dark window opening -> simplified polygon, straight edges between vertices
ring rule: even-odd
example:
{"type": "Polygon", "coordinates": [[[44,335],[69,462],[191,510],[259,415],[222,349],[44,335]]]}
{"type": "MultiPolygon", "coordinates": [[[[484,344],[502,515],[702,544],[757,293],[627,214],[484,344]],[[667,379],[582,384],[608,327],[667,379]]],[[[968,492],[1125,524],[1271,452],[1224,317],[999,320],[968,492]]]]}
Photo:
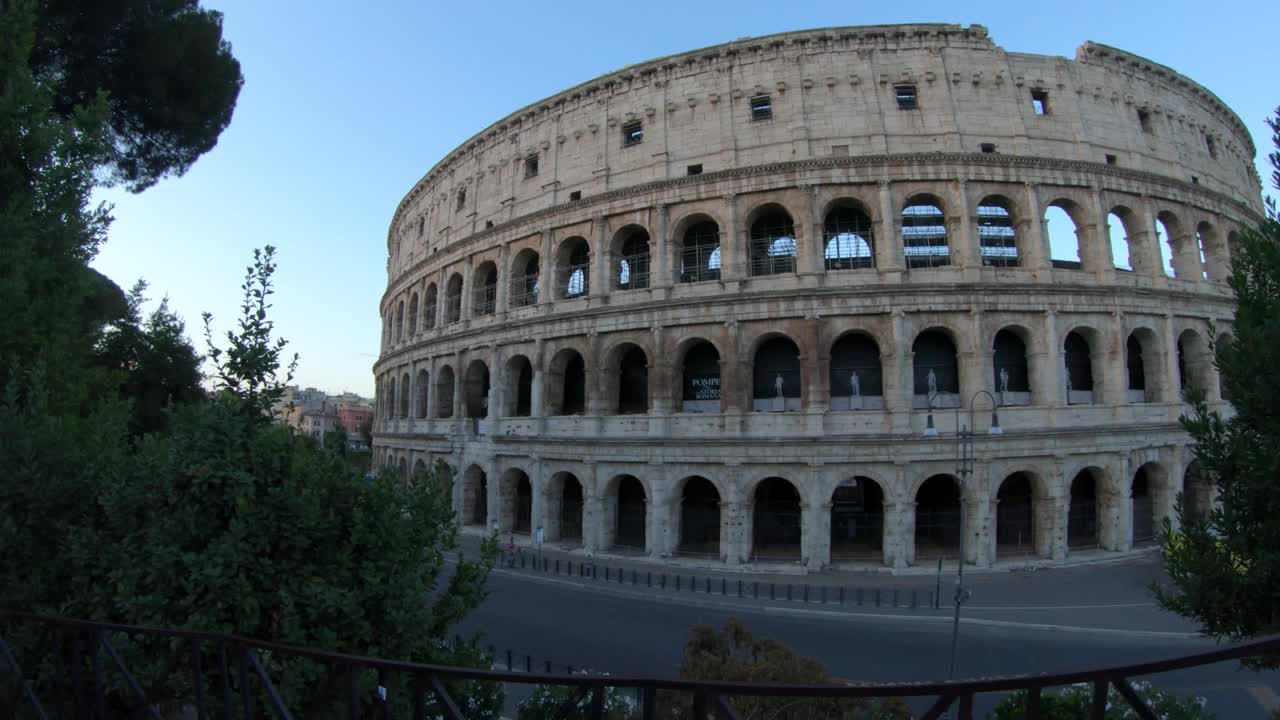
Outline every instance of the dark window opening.
{"type": "Polygon", "coordinates": [[[1018,335],[1008,330],[1000,330],[996,335],[993,345],[993,378],[994,386],[1002,399],[1000,404],[1008,404],[1004,397],[1005,393],[1022,393],[1029,392],[1029,375],[1025,344],[1018,335]]]}
{"type": "Polygon", "coordinates": [[[789,560],[797,559],[801,556],[802,522],[801,497],[793,484],[783,478],[771,477],[760,482],[755,491],[752,524],[752,557],[757,558],[767,558],[789,560]]]}
{"type": "Polygon", "coordinates": [[[1216,145],[1213,137],[1207,134],[1205,136],[1206,146],[1210,157],[1216,159],[1218,156],[1216,145]]]}
{"type": "Polygon", "coordinates": [[[860,409],[865,406],[859,402],[866,397],[880,397],[883,393],[882,375],[879,346],[867,335],[851,334],[843,337],[834,344],[831,350],[829,381],[830,392],[833,398],[845,396],[850,397],[850,409],[860,409]]]}
{"type": "Polygon", "coordinates": [[[1016,235],[1008,203],[1002,198],[985,198],[979,205],[977,210],[981,260],[984,265],[996,267],[1017,267],[1019,263],[1016,235]]]}
{"type": "Polygon", "coordinates": [[[561,415],[567,415],[584,414],[586,402],[585,387],[585,365],[582,357],[575,352],[567,361],[563,373],[561,403],[561,415]]]}
{"type": "Polygon", "coordinates": [[[916,87],[913,83],[906,85],[895,85],[894,88],[897,104],[899,109],[918,109],[916,87]]]}
{"type": "Polygon", "coordinates": [[[524,165],[524,174],[526,178],[529,178],[538,175],[539,167],[539,160],[537,155],[532,155],[525,158],[524,165]]]}
{"type": "Polygon", "coordinates": [[[1048,92],[1044,90],[1032,90],[1031,95],[1034,112],[1038,115],[1048,115],[1049,111],[1048,92]]]}
{"type": "Polygon", "coordinates": [[[1113,165],[1113,166],[1117,164],[1117,156],[1113,154],[1105,154],[1105,160],[1107,165],[1113,165]]]}
{"type": "Polygon", "coordinates": [[[768,95],[752,97],[750,101],[751,111],[751,117],[752,121],[768,120],[772,118],[772,112],[771,99],[768,95]]]}
{"type": "Polygon", "coordinates": [[[687,166],[687,175],[693,176],[702,174],[703,170],[703,164],[695,164],[687,166]]]}
{"type": "Polygon", "coordinates": [[[831,505],[831,556],[833,560],[874,559],[882,555],[884,510],[883,493],[875,481],[865,477],[854,477],[843,482],[833,493],[831,505]]]}
{"type": "Polygon", "coordinates": [[[1126,343],[1126,361],[1129,390],[1146,391],[1145,367],[1140,340],[1131,334],[1126,343]]]}
{"type": "Polygon", "coordinates": [[[490,229],[494,226],[492,225],[494,224],[492,220],[486,220],[485,223],[485,227],[486,229],[490,229]]]}
{"type": "Polygon", "coordinates": [[[794,272],[797,253],[794,225],[790,217],[784,211],[776,210],[764,214],[752,223],[750,237],[751,276],[759,276],[794,272]]]}
{"type": "Polygon", "coordinates": [[[714,485],[708,480],[697,475],[686,480],[681,496],[678,552],[682,553],[708,555],[718,557],[719,553],[721,499],[714,485]]]}
{"type": "Polygon", "coordinates": [[[569,195],[569,200],[571,202],[580,200],[582,195],[580,191],[572,191],[569,195]]]}
{"type": "Polygon", "coordinates": [[[685,232],[680,254],[680,282],[687,283],[708,280],[718,280],[720,276],[720,260],[721,256],[718,227],[714,221],[703,221],[692,226],[685,232]]]}
{"type": "Polygon", "coordinates": [[[466,198],[466,192],[465,188],[459,190],[457,196],[457,201],[456,208],[461,211],[465,206],[466,198]]]}
{"type": "Polygon", "coordinates": [[[908,269],[949,265],[949,249],[943,211],[939,205],[926,198],[910,203],[902,212],[902,229],[904,253],[908,269]]]}
{"type": "Polygon", "coordinates": [[[622,124],[623,147],[630,146],[641,143],[643,139],[643,129],[641,121],[637,120],[622,124]]]}
{"type": "Polygon", "coordinates": [[[1137,114],[1141,128],[1144,133],[1153,133],[1153,130],[1150,111],[1141,108],[1137,110],[1137,114]]]}
{"type": "Polygon", "coordinates": [[[618,413],[623,414],[642,414],[648,412],[647,383],[647,359],[643,350],[638,347],[632,347],[624,354],[619,367],[618,413]]]}
{"type": "Polygon", "coordinates": [[[648,234],[642,230],[638,230],[632,233],[623,244],[621,250],[622,257],[619,261],[618,272],[618,289],[643,289],[649,287],[650,261],[648,234]]]}
{"type": "Polygon", "coordinates": [[[754,356],[753,380],[753,391],[754,409],[774,411],[801,409],[801,373],[799,351],[796,345],[786,337],[775,337],[762,344],[754,356]]]}
{"type": "Polygon", "coordinates": [[[1079,333],[1071,332],[1067,336],[1064,342],[1064,347],[1067,387],[1069,404],[1072,392],[1092,392],[1094,381],[1092,367],[1091,351],[1088,343],[1079,333]]]}
{"type": "Polygon", "coordinates": [[[1191,178],[1192,184],[1196,184],[1197,185],[1199,184],[1199,180],[1198,176],[1193,175],[1191,178]]]}
{"type": "Polygon", "coordinates": [[[959,390],[958,363],[955,345],[947,336],[936,330],[923,332],[913,343],[913,394],[927,398],[941,391],[958,394],[959,390]]]}
{"type": "Polygon", "coordinates": [[[870,218],[858,208],[845,206],[833,209],[827,216],[824,223],[824,255],[826,270],[860,269],[873,267],[873,236],[870,218]]]}
{"type": "Polygon", "coordinates": [[[980,146],[981,152],[985,154],[992,154],[996,152],[996,145],[993,143],[981,143],[980,146]]]}
{"type": "Polygon", "coordinates": [[[718,351],[709,342],[701,342],[689,349],[685,356],[682,371],[682,408],[687,412],[717,411],[721,395],[720,380],[720,360],[718,351]],[[705,407],[702,403],[714,403],[715,407],[705,407]]]}

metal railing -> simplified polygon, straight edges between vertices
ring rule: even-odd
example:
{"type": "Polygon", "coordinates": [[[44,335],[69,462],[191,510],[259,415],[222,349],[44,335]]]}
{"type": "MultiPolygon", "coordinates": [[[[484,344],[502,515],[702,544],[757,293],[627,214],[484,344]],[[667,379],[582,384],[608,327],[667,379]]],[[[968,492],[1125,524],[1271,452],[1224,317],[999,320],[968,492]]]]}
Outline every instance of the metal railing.
{"type": "Polygon", "coordinates": [[[574,692],[556,716],[603,718],[606,693],[610,688],[635,690],[642,719],[656,717],[659,690],[687,699],[690,718],[736,718],[734,698],[799,698],[855,701],[876,698],[932,698],[921,720],[935,720],[957,705],[960,720],[971,720],[975,695],[1025,690],[1025,718],[1039,719],[1044,689],[1083,683],[1092,687],[1089,718],[1102,720],[1111,687],[1142,717],[1156,717],[1130,684],[1133,678],[1280,652],[1280,636],[1160,661],[1069,672],[940,682],[842,684],[794,684],[700,681],[633,676],[511,671],[434,665],[352,655],[222,634],[98,623],[54,617],[21,614],[6,616],[0,642],[0,707],[4,717],[196,717],[339,717],[394,716],[393,708],[401,707],[415,718],[438,717],[462,720],[466,717],[456,696],[465,683],[560,686],[574,692]],[[292,660],[317,664],[322,671],[303,708],[290,707],[280,690],[279,669],[292,660]],[[146,684],[130,670],[119,647],[128,638],[144,638],[164,652],[162,670],[146,684]],[[17,657],[26,649],[9,643],[22,628],[44,638],[34,648],[35,661],[22,666],[17,657]],[[157,694],[176,686],[186,690],[181,696],[157,694]]]}

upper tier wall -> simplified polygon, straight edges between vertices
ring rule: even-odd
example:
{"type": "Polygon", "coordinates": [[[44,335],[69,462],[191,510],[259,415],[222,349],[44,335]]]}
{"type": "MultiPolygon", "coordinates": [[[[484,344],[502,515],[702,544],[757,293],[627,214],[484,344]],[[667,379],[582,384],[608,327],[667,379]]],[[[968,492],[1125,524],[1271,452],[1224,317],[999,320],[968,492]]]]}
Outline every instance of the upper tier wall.
{"type": "Polygon", "coordinates": [[[830,28],[747,39],[633,65],[525,107],[482,131],[438,163],[401,201],[388,233],[389,279],[430,253],[489,227],[580,197],[686,175],[691,164],[707,172],[792,160],[848,155],[980,151],[986,142],[1002,154],[1103,162],[1195,183],[1259,210],[1260,185],[1252,164],[1256,150],[1242,122],[1214,94],[1170,69],[1103,45],[1084,43],[1074,59],[1006,52],[990,40],[984,27],[937,24],[830,28]],[[918,109],[899,109],[895,84],[915,84],[918,109]],[[752,121],[750,99],[769,95],[772,119],[752,121]],[[622,125],[638,121],[644,128],[641,142],[624,144],[622,125]],[[1037,115],[1031,92],[1047,93],[1048,112],[1037,115]],[[537,173],[528,175],[527,160],[537,158],[537,173]]]}

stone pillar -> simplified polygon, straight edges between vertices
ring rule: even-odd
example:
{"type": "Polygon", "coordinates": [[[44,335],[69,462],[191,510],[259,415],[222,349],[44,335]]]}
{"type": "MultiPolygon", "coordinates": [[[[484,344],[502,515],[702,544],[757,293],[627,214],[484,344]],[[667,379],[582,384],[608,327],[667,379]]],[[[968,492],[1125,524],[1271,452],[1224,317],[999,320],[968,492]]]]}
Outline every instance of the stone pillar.
{"type": "Polygon", "coordinates": [[[606,219],[602,216],[597,216],[592,219],[592,228],[595,239],[589,259],[588,284],[587,295],[594,298],[607,295],[614,285],[612,250],[609,245],[608,226],[606,219]]]}
{"type": "Polygon", "coordinates": [[[1068,539],[1067,528],[1070,504],[1070,488],[1065,488],[1037,503],[1034,512],[1034,520],[1036,524],[1036,548],[1038,554],[1046,555],[1053,560],[1060,561],[1066,559],[1068,552],[1068,539]],[[1041,532],[1042,526],[1048,532],[1041,532]]]}
{"type": "Polygon", "coordinates": [[[983,328],[982,311],[976,307],[971,309],[969,316],[969,329],[959,348],[961,395],[966,398],[970,398],[978,391],[985,390],[994,394],[993,375],[993,340],[986,337],[983,328]]]}
{"type": "Polygon", "coordinates": [[[556,260],[553,256],[553,244],[552,231],[549,229],[542,231],[542,246],[540,259],[537,304],[544,306],[549,306],[557,296],[557,289],[555,285],[555,278],[556,260]]]}
{"type": "Polygon", "coordinates": [[[490,380],[490,387],[487,402],[487,419],[490,430],[490,434],[497,435],[500,428],[500,418],[503,413],[505,398],[505,374],[499,364],[499,357],[497,345],[491,346],[488,360],[490,380]]]}
{"type": "Polygon", "coordinates": [[[741,415],[750,409],[751,394],[748,389],[750,378],[744,378],[743,365],[739,343],[739,332],[736,320],[725,321],[720,345],[722,352],[720,362],[721,384],[721,411],[726,417],[725,426],[727,432],[734,434],[740,429],[741,415]]]}
{"type": "Polygon", "coordinates": [[[965,529],[966,535],[965,550],[966,562],[982,567],[990,567],[994,557],[995,533],[995,500],[988,497],[982,483],[970,482],[969,487],[965,489],[966,505],[965,529]]]}
{"type": "MultiPolygon", "coordinates": [[[[486,533],[490,532],[493,527],[500,521],[500,492],[501,478],[497,470],[496,462],[492,459],[486,459],[482,464],[486,482],[486,533]]],[[[499,527],[500,533],[504,534],[510,532],[513,528],[507,527],[499,527]]],[[[463,466],[460,461],[459,466],[463,466]]]]}
{"type": "Polygon", "coordinates": [[[976,234],[973,229],[968,191],[968,181],[960,178],[956,183],[953,217],[957,220],[951,244],[956,255],[956,265],[967,270],[975,267],[980,264],[976,234]]]}
{"type": "Polygon", "coordinates": [[[1153,278],[1166,278],[1159,244],[1160,240],[1155,229],[1155,216],[1149,195],[1141,197],[1137,211],[1141,228],[1138,232],[1128,235],[1131,263],[1135,273],[1139,272],[1153,278]]]}
{"type": "Polygon", "coordinates": [[[1203,266],[1200,256],[1199,244],[1196,234],[1192,232],[1181,232],[1173,241],[1174,256],[1173,261],[1175,275],[1177,279],[1191,282],[1200,283],[1204,282],[1203,266]]]}
{"type": "Polygon", "coordinates": [[[902,271],[905,265],[903,245],[899,229],[900,217],[894,201],[890,183],[886,180],[878,182],[881,224],[877,231],[875,247],[875,261],[878,268],[887,271],[902,271]]]}
{"type": "Polygon", "coordinates": [[[559,508],[548,502],[544,465],[540,457],[532,455],[529,477],[531,496],[531,507],[530,524],[531,542],[536,542],[536,532],[539,527],[543,527],[546,540],[558,540],[560,536],[559,531],[559,521],[558,512],[554,518],[550,516],[559,508]]]}
{"type": "Polygon", "coordinates": [[[600,551],[605,542],[605,524],[603,514],[603,489],[602,472],[596,462],[588,462],[585,475],[581,479],[583,487],[583,526],[582,531],[584,551],[589,557],[600,551]]]}
{"type": "MultiPolygon", "coordinates": [[[[808,571],[820,571],[825,564],[824,559],[829,560],[829,546],[822,556],[817,555],[821,551],[818,547],[820,530],[823,525],[822,511],[823,504],[811,502],[802,495],[801,506],[801,526],[802,530],[801,547],[801,558],[802,566],[808,571]]],[[[828,522],[830,517],[828,508],[826,516],[828,522]]],[[[829,542],[829,528],[826,535],[829,542]]]]}
{"type": "Polygon", "coordinates": [[[739,501],[722,502],[720,506],[722,527],[721,536],[721,549],[726,565],[736,567],[749,559],[749,548],[744,531],[746,520],[743,516],[743,504],[739,501]]]}
{"type": "Polygon", "coordinates": [[[801,359],[801,369],[805,400],[804,405],[807,418],[807,432],[812,435],[819,435],[823,433],[823,417],[829,406],[829,372],[824,372],[824,368],[829,362],[829,356],[821,343],[820,319],[811,316],[804,321],[804,349],[801,359]]]}
{"type": "Polygon", "coordinates": [[[495,303],[495,316],[499,322],[505,321],[509,302],[508,297],[512,279],[510,270],[509,249],[509,243],[503,243],[499,248],[499,253],[497,262],[498,274],[495,303]]]}
{"type": "Polygon", "coordinates": [[[1047,233],[1044,226],[1044,216],[1035,187],[1032,183],[1024,183],[1026,214],[1029,221],[1030,237],[1021,248],[1027,253],[1027,266],[1038,271],[1048,271],[1052,269],[1051,258],[1047,233]]]}
{"type": "Polygon", "coordinates": [[[803,221],[803,229],[805,237],[799,238],[803,242],[802,257],[798,258],[800,266],[801,274],[812,274],[817,275],[824,272],[824,250],[821,224],[818,215],[816,195],[818,191],[817,185],[802,185],[798,187],[803,193],[805,201],[805,217],[803,221]]]}
{"type": "Polygon", "coordinates": [[[1124,334],[1122,317],[1120,311],[1113,311],[1111,325],[1105,330],[1104,341],[1107,345],[1103,352],[1105,381],[1103,385],[1104,393],[1103,401],[1107,404],[1118,405],[1127,404],[1128,383],[1126,361],[1126,338],[1124,334]]]}
{"type": "Polygon", "coordinates": [[[465,408],[465,385],[464,381],[465,371],[462,365],[462,352],[456,352],[452,359],[454,374],[452,406],[452,415],[455,432],[457,427],[461,427],[465,408]]]}
{"type": "Polygon", "coordinates": [[[474,307],[473,299],[475,285],[474,278],[474,261],[473,256],[469,255],[464,260],[462,275],[462,291],[460,313],[460,320],[465,324],[473,317],[474,307]]]}
{"type": "Polygon", "coordinates": [[[1169,402],[1181,402],[1182,394],[1182,387],[1180,381],[1178,362],[1178,338],[1173,326],[1172,314],[1166,313],[1163,318],[1161,333],[1165,350],[1163,358],[1165,366],[1163,370],[1168,380],[1170,390],[1169,402]]]}
{"type": "Polygon", "coordinates": [[[1057,312],[1051,309],[1045,312],[1044,321],[1042,353],[1044,353],[1044,362],[1039,364],[1041,371],[1041,385],[1033,390],[1038,397],[1044,398],[1044,404],[1053,407],[1060,407],[1066,404],[1065,387],[1060,374],[1064,372],[1062,346],[1058,339],[1057,324],[1057,312]]]}
{"type": "Polygon", "coordinates": [[[646,498],[648,503],[646,515],[648,542],[648,555],[663,558],[673,555],[678,543],[678,535],[671,522],[673,502],[678,499],[672,497],[671,488],[667,471],[661,461],[654,461],[649,464],[649,473],[651,492],[646,498]]]}
{"type": "Polygon", "coordinates": [[[656,236],[650,236],[652,240],[650,286],[656,288],[666,288],[672,286],[674,277],[671,267],[672,244],[669,236],[669,205],[663,204],[657,207],[657,221],[656,236]]]}
{"type": "Polygon", "coordinates": [[[724,196],[726,227],[721,234],[721,277],[722,281],[739,280],[745,276],[745,270],[744,261],[748,251],[741,247],[742,243],[738,233],[738,202],[736,194],[731,193],[724,196]]]}

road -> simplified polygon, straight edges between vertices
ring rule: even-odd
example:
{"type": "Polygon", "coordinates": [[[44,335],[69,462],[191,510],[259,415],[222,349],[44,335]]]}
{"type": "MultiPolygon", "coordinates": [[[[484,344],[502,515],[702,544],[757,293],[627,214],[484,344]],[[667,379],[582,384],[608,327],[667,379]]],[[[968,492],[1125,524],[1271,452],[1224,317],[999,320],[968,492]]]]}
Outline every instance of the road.
{"type": "MultiPolygon", "coordinates": [[[[731,615],[741,618],[754,635],[780,640],[794,651],[820,660],[836,678],[868,681],[914,681],[946,678],[951,625],[938,617],[832,611],[778,602],[723,604],[713,597],[653,597],[625,588],[580,583],[507,571],[495,571],[490,578],[491,596],[458,628],[465,633],[480,632],[504,654],[507,647],[513,650],[519,667],[521,654],[530,654],[536,667],[548,659],[560,670],[567,665],[607,672],[675,677],[688,626],[699,624],[723,624],[731,615]]],[[[1045,628],[1041,617],[1057,611],[1020,609],[1003,615],[997,624],[965,623],[961,628],[958,677],[971,677],[1093,668],[1181,655],[1213,647],[1208,641],[1174,632],[1076,631],[1045,628]]],[[[1151,677],[1157,685],[1204,697],[1219,718],[1262,718],[1280,690],[1280,673],[1255,674],[1226,663],[1151,677]]],[[[982,715],[997,699],[984,697],[974,707],[982,715]]]]}

